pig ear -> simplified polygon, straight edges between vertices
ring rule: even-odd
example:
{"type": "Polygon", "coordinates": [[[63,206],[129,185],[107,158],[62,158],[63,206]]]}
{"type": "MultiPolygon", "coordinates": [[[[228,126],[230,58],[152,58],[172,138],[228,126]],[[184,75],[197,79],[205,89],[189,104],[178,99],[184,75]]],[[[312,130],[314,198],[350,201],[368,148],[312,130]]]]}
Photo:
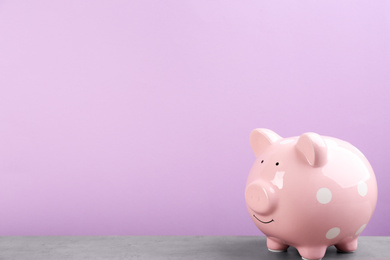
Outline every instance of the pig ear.
{"type": "Polygon", "coordinates": [[[319,167],[324,165],[327,161],[327,147],[323,138],[319,135],[315,133],[305,133],[300,136],[296,145],[298,152],[303,156],[305,161],[309,164],[314,167],[319,167]]]}
{"type": "Polygon", "coordinates": [[[252,131],[250,135],[250,143],[253,151],[257,158],[261,153],[263,153],[265,149],[275,142],[283,138],[279,136],[279,135],[269,129],[257,128],[252,131]]]}

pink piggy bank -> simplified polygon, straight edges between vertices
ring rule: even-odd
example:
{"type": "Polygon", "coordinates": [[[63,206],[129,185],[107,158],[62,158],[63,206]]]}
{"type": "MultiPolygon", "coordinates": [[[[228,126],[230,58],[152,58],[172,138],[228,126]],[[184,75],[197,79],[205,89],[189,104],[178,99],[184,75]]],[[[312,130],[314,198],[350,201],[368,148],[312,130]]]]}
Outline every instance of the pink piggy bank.
{"type": "Polygon", "coordinates": [[[357,239],[368,223],[376,206],[377,196],[377,185],[374,173],[368,161],[360,151],[349,143],[335,138],[322,136],[315,133],[306,133],[298,137],[283,138],[271,130],[265,129],[256,129],[251,132],[250,141],[253,151],[257,158],[251,170],[246,184],[245,197],[249,214],[256,225],[267,237],[267,246],[270,251],[276,252],[285,251],[290,246],[296,247],[303,259],[321,259],[325,254],[327,247],[334,245],[339,251],[350,252],[357,250],[357,239]]]}

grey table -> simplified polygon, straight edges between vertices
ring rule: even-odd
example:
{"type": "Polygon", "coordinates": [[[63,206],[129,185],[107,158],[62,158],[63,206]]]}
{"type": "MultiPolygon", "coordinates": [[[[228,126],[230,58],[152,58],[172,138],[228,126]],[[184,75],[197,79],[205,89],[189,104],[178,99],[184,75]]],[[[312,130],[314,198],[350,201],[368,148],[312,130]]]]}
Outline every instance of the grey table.
{"type": "MultiPolygon", "coordinates": [[[[37,259],[41,260],[50,259],[153,259],[168,259],[211,260],[236,259],[245,260],[254,259],[258,260],[263,259],[271,260],[280,259],[288,260],[293,259],[301,259],[296,249],[290,247],[287,252],[275,253],[268,251],[265,244],[265,237],[231,236],[99,236],[94,237],[0,237],[0,259],[37,259]]],[[[338,253],[334,247],[329,247],[323,260],[339,259],[380,260],[390,259],[390,237],[360,237],[358,249],[355,253],[338,253]]]]}

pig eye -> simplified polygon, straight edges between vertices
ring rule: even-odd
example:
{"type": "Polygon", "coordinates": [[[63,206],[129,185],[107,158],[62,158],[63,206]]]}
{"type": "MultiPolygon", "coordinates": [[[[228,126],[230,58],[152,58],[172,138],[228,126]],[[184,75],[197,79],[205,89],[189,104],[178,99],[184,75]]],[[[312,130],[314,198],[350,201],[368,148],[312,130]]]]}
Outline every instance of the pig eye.
{"type": "Polygon", "coordinates": [[[280,165],[279,164],[279,162],[276,162],[276,166],[280,165]]]}
{"type": "Polygon", "coordinates": [[[263,163],[265,161],[263,160],[260,162],[263,163]]]}

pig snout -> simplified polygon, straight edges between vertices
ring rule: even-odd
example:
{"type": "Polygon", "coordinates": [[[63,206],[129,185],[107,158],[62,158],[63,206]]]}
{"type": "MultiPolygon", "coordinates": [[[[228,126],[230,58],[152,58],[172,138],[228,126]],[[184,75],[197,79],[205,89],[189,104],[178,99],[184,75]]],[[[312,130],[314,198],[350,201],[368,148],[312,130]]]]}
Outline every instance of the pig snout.
{"type": "Polygon", "coordinates": [[[275,210],[276,206],[276,201],[275,190],[267,184],[259,181],[251,183],[247,186],[245,193],[245,198],[248,206],[255,212],[262,215],[266,215],[271,213],[275,210]]]}

